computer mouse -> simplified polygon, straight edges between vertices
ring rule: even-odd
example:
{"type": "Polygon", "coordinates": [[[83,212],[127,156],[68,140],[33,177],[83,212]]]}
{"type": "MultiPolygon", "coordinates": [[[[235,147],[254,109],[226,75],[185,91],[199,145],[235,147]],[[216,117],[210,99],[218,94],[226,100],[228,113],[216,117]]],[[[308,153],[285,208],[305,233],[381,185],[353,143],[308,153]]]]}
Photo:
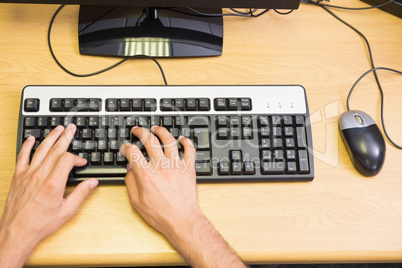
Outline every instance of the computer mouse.
{"type": "Polygon", "coordinates": [[[356,170],[365,176],[373,176],[379,173],[384,163],[386,151],[385,141],[375,121],[365,112],[357,110],[351,110],[342,114],[339,119],[339,129],[343,140],[345,144],[351,160],[356,170]]]}

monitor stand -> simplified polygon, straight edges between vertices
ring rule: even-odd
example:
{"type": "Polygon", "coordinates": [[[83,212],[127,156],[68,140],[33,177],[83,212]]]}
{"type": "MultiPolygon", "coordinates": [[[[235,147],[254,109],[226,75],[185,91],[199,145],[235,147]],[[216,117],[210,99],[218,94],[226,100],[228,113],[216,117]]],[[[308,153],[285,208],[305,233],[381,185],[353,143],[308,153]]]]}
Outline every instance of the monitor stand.
{"type": "MultiPolygon", "coordinates": [[[[154,57],[184,57],[207,56],[218,56],[222,54],[223,34],[223,17],[209,17],[197,15],[185,8],[139,8],[124,6],[80,6],[79,23],[79,48],[81,54],[111,56],[121,56],[146,55],[154,57]]],[[[222,14],[222,9],[196,9],[204,13],[213,14],[222,14]]]]}

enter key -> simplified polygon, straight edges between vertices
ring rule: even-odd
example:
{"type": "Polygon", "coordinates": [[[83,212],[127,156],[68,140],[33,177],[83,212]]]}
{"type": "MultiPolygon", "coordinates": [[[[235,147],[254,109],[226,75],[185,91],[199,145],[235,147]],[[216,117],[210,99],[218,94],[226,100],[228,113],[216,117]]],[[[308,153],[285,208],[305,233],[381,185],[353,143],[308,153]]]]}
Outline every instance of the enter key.
{"type": "Polygon", "coordinates": [[[207,128],[194,128],[194,136],[196,140],[196,149],[203,150],[203,149],[206,150],[210,148],[210,142],[209,133],[209,129],[207,128]]]}

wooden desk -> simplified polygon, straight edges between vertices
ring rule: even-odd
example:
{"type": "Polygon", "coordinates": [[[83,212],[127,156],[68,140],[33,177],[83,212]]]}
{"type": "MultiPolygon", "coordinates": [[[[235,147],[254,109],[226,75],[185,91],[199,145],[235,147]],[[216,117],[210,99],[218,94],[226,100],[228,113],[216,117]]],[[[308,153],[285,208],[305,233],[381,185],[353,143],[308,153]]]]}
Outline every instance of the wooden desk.
{"type": "MultiPolygon", "coordinates": [[[[170,84],[302,84],[307,90],[310,108],[315,154],[315,180],[309,183],[267,183],[199,184],[199,199],[203,211],[225,238],[247,263],[402,262],[402,175],[401,162],[402,152],[387,144],[387,157],[382,172],[374,178],[364,178],[354,170],[338,133],[337,118],[345,109],[345,99],[352,84],[369,66],[366,47],[359,36],[318,7],[302,4],[300,9],[284,17],[271,11],[258,19],[225,17],[224,53],[220,58],[160,59],[170,84]]],[[[25,85],[86,84],[152,85],[163,83],[159,71],[153,62],[146,60],[133,60],[107,73],[90,78],[76,78],[68,75],[58,68],[51,57],[46,44],[47,29],[51,17],[57,6],[45,5],[22,5],[0,4],[0,85],[0,141],[2,153],[0,157],[0,207],[3,211],[15,164],[16,131],[21,90],[25,85]]],[[[39,245],[28,260],[27,265],[109,265],[157,265],[184,264],[183,260],[161,235],[147,225],[129,205],[125,187],[101,185],[85,202],[75,216],[57,232],[39,245]]],[[[333,11],[365,34],[371,43],[376,65],[402,70],[402,24],[400,19],[379,10],[357,11],[333,11]]],[[[115,62],[117,59],[80,56],[77,47],[77,24],[78,6],[65,7],[57,19],[52,38],[55,51],[62,62],[70,69],[79,73],[88,73],[115,62]]],[[[390,135],[400,144],[402,143],[402,77],[389,72],[379,72],[385,95],[385,117],[390,135]]],[[[379,95],[373,76],[369,76],[360,83],[353,96],[351,104],[354,109],[363,109],[379,122],[379,95]]],[[[335,1],[331,4],[354,6],[366,5],[358,1],[335,1]]]]}

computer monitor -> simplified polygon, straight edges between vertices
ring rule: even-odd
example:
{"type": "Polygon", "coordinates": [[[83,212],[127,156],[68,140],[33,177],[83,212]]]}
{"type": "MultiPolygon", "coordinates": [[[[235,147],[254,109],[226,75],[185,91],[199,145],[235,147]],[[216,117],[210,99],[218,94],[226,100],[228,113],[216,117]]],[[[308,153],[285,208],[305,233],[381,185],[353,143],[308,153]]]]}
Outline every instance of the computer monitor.
{"type": "Polygon", "coordinates": [[[90,55],[122,56],[145,55],[156,57],[183,57],[206,56],[218,56],[222,54],[223,36],[223,25],[222,8],[250,8],[279,9],[298,9],[301,0],[0,0],[0,2],[26,3],[65,4],[80,4],[80,8],[78,32],[80,53],[90,55]]]}

